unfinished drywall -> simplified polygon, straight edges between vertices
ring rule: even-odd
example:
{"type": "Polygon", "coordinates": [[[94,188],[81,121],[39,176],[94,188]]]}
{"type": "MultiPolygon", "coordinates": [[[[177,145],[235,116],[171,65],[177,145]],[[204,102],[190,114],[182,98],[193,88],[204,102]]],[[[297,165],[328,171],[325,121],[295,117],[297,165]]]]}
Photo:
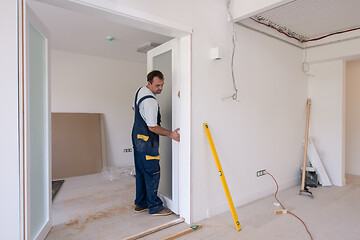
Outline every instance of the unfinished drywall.
{"type": "Polygon", "coordinates": [[[346,132],[346,136],[345,140],[346,144],[345,154],[346,158],[345,163],[345,172],[351,174],[360,175],[360,151],[359,147],[360,137],[360,93],[360,60],[355,60],[346,62],[346,89],[345,93],[346,97],[346,113],[345,117],[346,121],[345,126],[346,132]]]}
{"type": "Polygon", "coordinates": [[[133,115],[132,104],[135,91],[141,86],[146,85],[146,65],[141,63],[128,62],[104,58],[55,50],[51,50],[51,106],[52,112],[104,113],[105,123],[106,149],[107,162],[108,166],[133,166],[133,152],[124,152],[124,148],[132,148],[131,137],[131,132],[133,120],[133,115]]]}
{"type": "Polygon", "coordinates": [[[344,148],[343,144],[344,130],[344,96],[344,63],[341,59],[336,61],[332,61],[313,64],[310,67],[312,76],[309,77],[309,97],[312,101],[310,119],[310,132],[309,137],[312,138],[317,150],[331,181],[335,185],[341,186],[346,183],[341,170],[343,168],[344,148]]]}
{"type": "Polygon", "coordinates": [[[239,102],[230,100],[222,101],[222,97],[230,96],[234,92],[231,78],[230,61],[232,46],[230,30],[226,8],[226,1],[210,0],[189,1],[191,0],[169,2],[165,0],[145,1],[117,0],[119,4],[155,15],[193,27],[192,42],[192,130],[191,189],[192,221],[197,221],[229,209],[226,199],[202,124],[208,122],[235,205],[240,205],[272,193],[274,189],[273,181],[269,177],[256,178],[256,171],[263,168],[275,174],[282,188],[299,183],[299,169],[302,157],[302,141],[304,133],[307,90],[307,81],[305,81],[301,70],[302,50],[246,29],[237,26],[237,47],[235,71],[236,80],[239,91],[239,102]],[[210,59],[209,52],[212,47],[219,47],[223,59],[216,61],[210,59]]]}
{"type": "Polygon", "coordinates": [[[3,197],[0,198],[1,213],[0,222],[0,239],[20,239],[20,195],[20,178],[19,174],[20,170],[20,157],[19,134],[19,126],[18,105],[19,93],[18,62],[18,49],[17,26],[18,22],[17,9],[18,1],[1,1],[0,19],[1,39],[0,50],[1,54],[0,61],[0,109],[1,113],[0,136],[0,151],[1,155],[0,160],[1,164],[0,185],[0,191],[3,197]]]}
{"type": "Polygon", "coordinates": [[[102,152],[105,146],[105,142],[103,142],[101,137],[103,128],[101,125],[102,114],[90,113],[51,113],[51,129],[52,137],[51,142],[52,146],[51,150],[52,156],[52,179],[60,179],[97,173],[101,172],[104,166],[102,157],[103,157],[102,152]]]}

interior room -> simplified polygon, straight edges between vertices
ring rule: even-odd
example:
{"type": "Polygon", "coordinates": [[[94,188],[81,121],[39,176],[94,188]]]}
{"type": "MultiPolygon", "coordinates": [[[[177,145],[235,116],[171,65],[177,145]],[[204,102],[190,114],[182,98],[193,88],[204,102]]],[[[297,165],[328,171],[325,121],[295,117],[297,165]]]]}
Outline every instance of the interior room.
{"type": "MultiPolygon", "coordinates": [[[[282,239],[360,239],[358,224],[360,192],[359,136],[360,16],[360,2],[332,0],[200,0],[196,1],[138,0],[19,0],[18,4],[10,0],[1,10],[0,25],[4,35],[1,53],[0,108],[6,117],[2,119],[0,149],[4,157],[4,173],[0,175],[0,190],[8,195],[0,200],[0,205],[6,207],[0,220],[0,239],[7,239],[282,239]],[[174,71],[171,98],[177,109],[172,115],[172,128],[180,127],[181,140],[172,156],[172,189],[177,195],[163,194],[165,199],[177,200],[178,213],[164,217],[153,217],[145,213],[135,214],[133,210],[134,187],[132,148],[130,136],[133,114],[131,107],[136,88],[145,84],[145,77],[149,69],[149,57],[159,49],[164,52],[175,41],[178,56],[170,61],[181,70],[174,71]],[[51,156],[48,126],[51,112],[97,114],[91,122],[96,124],[96,146],[85,152],[85,157],[74,170],[92,166],[97,172],[86,172],[79,176],[52,176],[65,181],[52,202],[48,188],[50,177],[46,173],[51,156]],[[41,79],[50,90],[50,99],[46,99],[46,91],[32,103],[30,91],[40,89],[27,69],[47,59],[33,58],[43,48],[30,48],[29,43],[36,37],[44,47],[50,41],[49,76],[41,79]],[[51,34],[50,40],[42,35],[31,35],[31,26],[37,26],[34,15],[41,19],[51,34]],[[136,52],[138,48],[152,42],[161,45],[144,54],[136,52]],[[34,145],[42,146],[45,152],[38,160],[34,154],[41,153],[42,148],[32,151],[34,145]],[[42,173],[36,182],[31,174],[35,170],[42,173]],[[119,178],[110,180],[111,168],[119,178]],[[39,115],[44,122],[33,121],[32,117],[39,115]],[[26,10],[27,4],[33,4],[33,13],[26,10]],[[95,156],[94,165],[84,163],[95,156]],[[41,130],[31,130],[32,123],[41,130]],[[36,106],[43,110],[38,115],[36,106]]],[[[86,123],[74,128],[90,134],[86,123]]],[[[75,143],[62,141],[70,146],[81,141],[73,139],[75,143]]]]}
{"type": "MultiPolygon", "coordinates": [[[[144,219],[143,225],[130,228],[120,222],[126,221],[130,224],[134,221],[138,222],[133,211],[133,204],[135,196],[135,172],[131,138],[131,132],[134,114],[132,109],[134,94],[139,87],[146,85],[147,62],[147,51],[172,39],[166,36],[136,29],[114,22],[43,3],[31,1],[30,6],[50,31],[51,40],[50,57],[52,131],[52,174],[53,184],[52,221],[53,227],[47,238],[57,239],[67,235],[71,236],[77,233],[77,238],[88,238],[91,222],[104,221],[116,230],[113,234],[118,237],[130,235],[137,231],[144,230],[148,227],[160,225],[170,220],[176,219],[176,215],[172,216],[152,219],[149,224],[145,224],[148,220],[144,219]],[[121,216],[121,221],[117,224],[114,216],[121,216]]],[[[166,87],[170,89],[158,97],[162,105],[162,111],[165,115],[170,107],[170,117],[166,120],[171,121],[171,73],[164,71],[167,82],[166,87]],[[165,98],[170,94],[170,106],[165,98]]],[[[167,192],[166,183],[161,182],[160,191],[167,192]]],[[[163,71],[161,63],[157,62],[157,68],[163,71]]],[[[168,166],[161,166],[166,170],[168,166]]]]}

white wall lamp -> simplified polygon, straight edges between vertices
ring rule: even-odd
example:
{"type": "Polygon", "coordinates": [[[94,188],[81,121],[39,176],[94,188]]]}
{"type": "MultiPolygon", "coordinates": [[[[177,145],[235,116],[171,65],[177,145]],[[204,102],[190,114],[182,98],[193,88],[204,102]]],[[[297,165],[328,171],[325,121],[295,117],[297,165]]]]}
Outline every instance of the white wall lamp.
{"type": "Polygon", "coordinates": [[[220,49],[217,47],[210,49],[210,58],[213,60],[220,60],[221,58],[220,49]]]}

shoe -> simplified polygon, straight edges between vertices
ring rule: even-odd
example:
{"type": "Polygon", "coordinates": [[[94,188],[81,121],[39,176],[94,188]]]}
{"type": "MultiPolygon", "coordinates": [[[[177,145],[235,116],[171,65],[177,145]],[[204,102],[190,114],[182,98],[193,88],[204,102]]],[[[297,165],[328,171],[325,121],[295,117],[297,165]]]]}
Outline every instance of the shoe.
{"type": "Polygon", "coordinates": [[[155,216],[162,216],[171,215],[173,213],[170,209],[166,208],[164,208],[164,209],[156,213],[150,215],[155,216]]]}
{"type": "Polygon", "coordinates": [[[143,207],[143,208],[136,206],[135,205],[135,210],[134,208],[135,213],[140,213],[141,212],[148,211],[148,207],[143,207]]]}

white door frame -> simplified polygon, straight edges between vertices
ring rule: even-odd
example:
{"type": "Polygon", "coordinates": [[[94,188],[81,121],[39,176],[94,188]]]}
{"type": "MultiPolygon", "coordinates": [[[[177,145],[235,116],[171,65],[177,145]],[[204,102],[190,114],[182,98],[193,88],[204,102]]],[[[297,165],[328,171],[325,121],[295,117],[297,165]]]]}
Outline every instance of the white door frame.
{"type": "MultiPolygon", "coordinates": [[[[96,0],[37,0],[60,7],[69,9],[103,18],[123,24],[141,29],[168,36],[178,38],[180,51],[179,58],[180,64],[181,94],[180,105],[181,117],[180,121],[181,135],[181,140],[179,148],[179,154],[180,158],[179,163],[179,185],[179,211],[180,217],[183,217],[187,223],[191,223],[190,192],[190,175],[191,137],[191,40],[192,28],[181,24],[136,10],[127,7],[112,1],[96,0]]],[[[24,210],[21,206],[22,229],[24,234],[26,225],[24,219],[24,210]]],[[[19,13],[19,36],[22,36],[22,17],[19,13]]],[[[20,138],[24,133],[19,128],[20,138]]],[[[22,168],[20,176],[27,169],[22,168]]],[[[22,106],[19,106],[19,112],[22,112],[22,106]]],[[[19,48],[21,48],[21,41],[19,41],[19,48]]],[[[25,191],[24,185],[20,188],[25,191]]],[[[20,76],[23,73],[19,72],[20,76]]],[[[21,86],[20,93],[23,87],[21,86]]],[[[20,54],[20,60],[22,59],[20,54]]],[[[21,160],[23,161],[23,155],[21,160]]]]}
{"type": "Polygon", "coordinates": [[[47,167],[48,189],[46,191],[48,195],[46,219],[45,223],[35,237],[35,239],[41,240],[45,238],[52,226],[51,177],[51,139],[50,134],[51,130],[50,107],[50,75],[49,71],[50,67],[49,62],[49,32],[43,24],[37,17],[33,11],[27,6],[27,1],[23,0],[19,5],[19,33],[19,77],[21,81],[19,81],[19,118],[20,172],[20,199],[21,231],[20,235],[22,239],[30,239],[30,225],[31,215],[30,202],[30,139],[29,134],[30,126],[29,122],[30,118],[29,101],[29,56],[25,53],[29,52],[29,30],[28,26],[31,24],[34,28],[42,34],[46,40],[46,60],[47,64],[46,69],[47,81],[45,87],[45,93],[47,101],[45,104],[47,117],[45,121],[47,139],[45,153],[48,160],[47,167]]]}

